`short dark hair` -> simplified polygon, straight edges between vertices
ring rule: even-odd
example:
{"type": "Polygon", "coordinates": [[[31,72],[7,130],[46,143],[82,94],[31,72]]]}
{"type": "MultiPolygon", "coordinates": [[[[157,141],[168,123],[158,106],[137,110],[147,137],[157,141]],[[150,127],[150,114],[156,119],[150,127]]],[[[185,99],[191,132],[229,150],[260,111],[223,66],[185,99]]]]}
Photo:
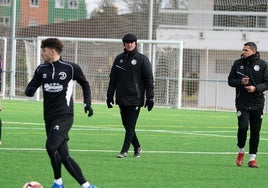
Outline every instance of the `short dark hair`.
{"type": "Polygon", "coordinates": [[[243,45],[245,46],[249,46],[250,49],[254,51],[257,51],[257,45],[253,42],[247,42],[243,45]]]}
{"type": "Polygon", "coordinates": [[[47,48],[45,47],[54,49],[60,54],[62,52],[63,48],[63,44],[59,39],[55,38],[49,38],[42,40],[41,44],[41,48],[47,48]]]}

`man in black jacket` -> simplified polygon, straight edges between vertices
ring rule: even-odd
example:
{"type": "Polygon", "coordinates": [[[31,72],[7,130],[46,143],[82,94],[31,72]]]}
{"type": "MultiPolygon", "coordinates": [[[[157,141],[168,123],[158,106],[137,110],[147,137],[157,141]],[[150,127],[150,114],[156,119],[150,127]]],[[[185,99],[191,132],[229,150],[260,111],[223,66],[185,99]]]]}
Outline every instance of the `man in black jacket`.
{"type": "Polygon", "coordinates": [[[91,107],[91,93],[89,84],[84,75],[80,67],[74,63],[65,61],[61,59],[61,53],[63,49],[63,44],[58,38],[49,38],[42,41],[41,46],[42,50],[41,55],[45,62],[37,67],[37,68],[32,79],[26,87],[25,94],[30,97],[34,96],[37,89],[42,85],[43,94],[44,117],[47,137],[46,144],[46,149],[51,161],[52,168],[54,173],[54,180],[52,188],[64,188],[61,175],[61,166],[64,165],[67,170],[76,180],[80,184],[82,188],[97,188],[93,185],[90,185],[88,181],[85,179],[79,166],[70,155],[67,142],[69,140],[68,133],[72,126],[74,113],[73,106],[73,101],[72,94],[74,81],[77,81],[81,85],[83,92],[85,113],[88,113],[89,117],[93,115],[93,111],[91,107]]]}
{"type": "Polygon", "coordinates": [[[142,54],[138,52],[137,47],[137,37],[133,34],[130,33],[125,35],[122,39],[124,47],[124,52],[120,54],[115,58],[110,74],[110,79],[108,88],[107,93],[107,104],[108,108],[112,108],[112,104],[114,104],[114,92],[115,94],[116,104],[119,105],[122,122],[125,129],[125,136],[123,144],[121,151],[117,156],[118,158],[122,158],[126,157],[131,143],[134,148],[134,157],[139,157],[142,150],[137,136],[135,130],[137,120],[140,112],[140,108],[143,106],[148,108],[148,111],[151,111],[154,105],[154,90],[152,68],[148,58],[142,54]],[[146,96],[146,101],[144,106],[144,99],[146,96]]]}
{"type": "Polygon", "coordinates": [[[258,168],[259,166],[255,160],[258,149],[260,133],[262,122],[264,103],[264,96],[263,92],[268,89],[268,66],[267,62],[263,61],[257,51],[257,47],[255,43],[251,42],[244,43],[241,58],[235,61],[232,67],[228,77],[228,82],[229,86],[236,88],[236,98],[235,102],[237,111],[238,122],[237,143],[239,150],[236,161],[237,166],[241,166],[243,162],[243,159],[245,151],[244,147],[246,143],[247,137],[247,131],[250,124],[249,154],[249,160],[248,165],[249,167],[258,168]]]}

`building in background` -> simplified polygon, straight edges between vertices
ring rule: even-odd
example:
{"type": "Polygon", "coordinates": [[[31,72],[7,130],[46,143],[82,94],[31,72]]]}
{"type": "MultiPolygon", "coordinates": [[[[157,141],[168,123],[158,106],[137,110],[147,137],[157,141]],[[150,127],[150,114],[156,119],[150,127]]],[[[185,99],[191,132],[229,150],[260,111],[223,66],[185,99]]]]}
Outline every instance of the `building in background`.
{"type": "Polygon", "coordinates": [[[177,6],[167,7],[160,9],[160,15],[159,24],[157,28],[156,40],[180,40],[184,42],[184,77],[191,79],[193,75],[199,80],[197,98],[197,106],[201,108],[205,106],[213,108],[215,104],[223,109],[227,109],[234,104],[234,90],[227,85],[224,81],[226,80],[233,62],[240,57],[241,49],[244,43],[248,41],[252,41],[256,43],[263,59],[268,60],[267,47],[268,39],[267,34],[268,30],[267,26],[268,22],[268,4],[267,0],[235,0],[231,1],[223,0],[202,0],[202,4],[200,0],[183,0],[178,2],[177,6]]]}
{"type": "Polygon", "coordinates": [[[20,13],[19,21],[20,25],[20,27],[23,27],[36,26],[48,24],[48,18],[49,12],[48,5],[48,1],[40,0],[41,1],[35,0],[29,0],[31,1],[25,0],[21,0],[23,1],[16,1],[20,4],[17,4],[17,7],[19,7],[20,13]]]}
{"type": "MultiPolygon", "coordinates": [[[[227,85],[227,77],[234,60],[240,57],[241,47],[246,41],[252,41],[257,44],[262,58],[268,60],[268,48],[266,50],[268,26],[268,0],[156,0],[133,0],[121,1],[115,6],[108,1],[104,0],[97,10],[87,18],[85,1],[59,0],[44,1],[26,0],[17,1],[17,22],[15,30],[16,38],[8,38],[8,43],[16,39],[16,51],[11,49],[9,43],[7,53],[8,70],[10,65],[11,57],[16,57],[16,73],[17,95],[21,96],[19,88],[25,84],[25,63],[27,58],[39,56],[36,45],[37,36],[74,37],[81,39],[121,39],[124,34],[130,32],[135,33],[140,41],[148,39],[163,41],[183,41],[183,66],[182,75],[183,86],[181,94],[178,88],[178,75],[179,71],[178,60],[179,48],[171,45],[143,46],[144,53],[151,57],[155,66],[156,100],[157,105],[174,107],[178,101],[179,95],[182,99],[182,108],[220,109],[227,110],[234,109],[234,90],[227,85]],[[128,11],[123,14],[119,13],[119,9],[122,5],[127,6],[128,11]],[[25,58],[26,45],[29,52],[25,58]]],[[[118,46],[113,43],[108,44],[104,41],[100,42],[94,42],[76,41],[68,42],[70,46],[65,57],[83,64],[86,70],[93,71],[88,73],[93,81],[93,95],[97,101],[103,102],[105,97],[100,96],[105,92],[105,81],[108,76],[106,69],[113,57],[122,46],[118,46]]],[[[13,0],[0,0],[0,16],[3,25],[11,27],[12,7],[9,3],[13,0]]],[[[6,32],[0,32],[1,37],[11,36],[12,30],[5,29],[6,32]]],[[[0,51],[3,45],[0,38],[0,51]]],[[[32,66],[34,60],[27,62],[32,66]]],[[[94,0],[88,0],[87,3],[94,0]]]]}
{"type": "MultiPolygon", "coordinates": [[[[31,26],[37,26],[50,24],[55,23],[60,23],[85,19],[87,15],[86,10],[86,6],[85,1],[73,0],[16,0],[16,6],[17,8],[16,13],[17,17],[16,18],[17,22],[16,27],[20,28],[21,27],[23,28],[31,26]]],[[[0,26],[11,27],[11,22],[13,7],[11,0],[0,0],[0,26]]]]}
{"type": "Polygon", "coordinates": [[[48,11],[48,22],[49,24],[54,23],[61,23],[71,21],[75,21],[79,20],[86,19],[87,15],[86,9],[86,5],[84,0],[49,0],[48,11]]]}
{"type": "MultiPolygon", "coordinates": [[[[11,0],[1,0],[0,3],[0,26],[1,28],[10,27],[11,25],[12,11],[11,0]]],[[[18,15],[17,16],[18,18],[18,15]]]]}

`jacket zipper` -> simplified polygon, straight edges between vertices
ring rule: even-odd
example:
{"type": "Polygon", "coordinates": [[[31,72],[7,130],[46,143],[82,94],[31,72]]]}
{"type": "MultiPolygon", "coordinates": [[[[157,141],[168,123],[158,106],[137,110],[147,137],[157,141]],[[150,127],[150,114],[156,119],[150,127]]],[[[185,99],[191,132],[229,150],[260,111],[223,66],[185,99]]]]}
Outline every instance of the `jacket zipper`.
{"type": "Polygon", "coordinates": [[[55,68],[52,62],[51,66],[52,64],[52,78],[54,81],[55,72],[55,68]]]}

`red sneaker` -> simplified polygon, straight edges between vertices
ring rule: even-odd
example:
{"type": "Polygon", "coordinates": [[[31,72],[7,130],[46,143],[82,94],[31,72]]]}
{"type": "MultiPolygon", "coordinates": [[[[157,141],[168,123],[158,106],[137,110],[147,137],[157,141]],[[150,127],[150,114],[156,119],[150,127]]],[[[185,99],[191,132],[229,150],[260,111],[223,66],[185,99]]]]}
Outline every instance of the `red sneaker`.
{"type": "Polygon", "coordinates": [[[244,153],[238,153],[236,161],[236,165],[239,166],[240,166],[244,163],[243,162],[244,153]]]}
{"type": "Polygon", "coordinates": [[[256,161],[257,160],[253,160],[248,162],[248,167],[255,168],[259,168],[259,166],[256,161]]]}

